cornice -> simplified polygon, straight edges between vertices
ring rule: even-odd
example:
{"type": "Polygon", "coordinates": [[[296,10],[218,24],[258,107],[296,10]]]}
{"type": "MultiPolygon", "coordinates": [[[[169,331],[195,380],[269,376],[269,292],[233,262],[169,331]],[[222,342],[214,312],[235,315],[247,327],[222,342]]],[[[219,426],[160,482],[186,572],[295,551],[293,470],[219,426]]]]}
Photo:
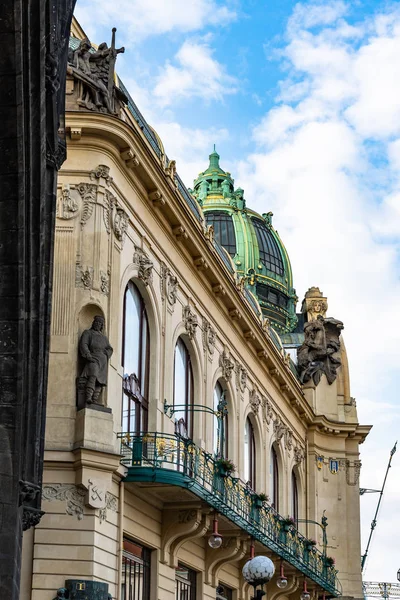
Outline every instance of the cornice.
{"type": "Polygon", "coordinates": [[[348,438],[352,438],[357,440],[359,444],[363,443],[372,427],[372,425],[361,425],[357,423],[350,423],[334,421],[323,415],[315,415],[309,426],[309,431],[315,431],[322,434],[348,438]]]}
{"type": "Polygon", "coordinates": [[[114,148],[114,158],[128,179],[133,182],[138,179],[147,197],[150,210],[157,211],[161,220],[169,224],[170,235],[181,245],[183,253],[190,256],[193,263],[193,268],[198,270],[229,319],[230,314],[236,314],[234,322],[264,369],[264,373],[270,378],[277,390],[302,420],[307,424],[313,421],[313,411],[305,398],[300,384],[291,371],[283,352],[277,348],[257,315],[237,285],[236,279],[227,269],[211,241],[206,238],[204,224],[198,221],[178,189],[163,162],[156,154],[136,123],[127,123],[116,117],[99,113],[79,112],[66,112],[66,128],[71,138],[69,145],[78,148],[85,138],[85,148],[90,142],[101,150],[102,146],[101,140],[107,141],[107,148],[109,152],[111,142],[114,148]]]}

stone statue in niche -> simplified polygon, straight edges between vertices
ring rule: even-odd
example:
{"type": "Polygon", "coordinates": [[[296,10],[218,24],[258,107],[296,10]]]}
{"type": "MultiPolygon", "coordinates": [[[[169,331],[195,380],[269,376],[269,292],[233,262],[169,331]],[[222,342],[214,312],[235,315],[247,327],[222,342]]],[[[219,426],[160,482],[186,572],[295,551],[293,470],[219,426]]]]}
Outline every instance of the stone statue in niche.
{"type": "Polygon", "coordinates": [[[118,54],[125,51],[124,47],[117,49],[115,45],[115,27],[112,31],[112,42],[110,47],[104,42],[99,45],[97,50],[93,48],[89,40],[81,40],[77,49],[69,52],[68,61],[69,65],[68,74],[73,76],[79,83],[79,88],[77,104],[89,110],[96,110],[104,113],[117,114],[117,108],[123,103],[127,103],[127,99],[124,93],[114,83],[115,62],[118,54]]]}
{"type": "Polygon", "coordinates": [[[112,354],[113,350],[105,334],[103,333],[105,322],[103,316],[95,316],[91,328],[82,333],[79,343],[79,353],[85,363],[78,384],[78,409],[94,405],[105,407],[101,397],[103,388],[107,385],[107,379],[108,361],[112,354]]]}
{"type": "Polygon", "coordinates": [[[341,364],[340,353],[340,342],[339,337],[344,324],[340,321],[332,318],[325,318],[320,315],[315,320],[308,322],[304,325],[304,330],[305,338],[304,342],[297,352],[298,358],[298,366],[302,383],[306,383],[312,379],[317,386],[324,373],[330,385],[336,378],[338,368],[341,364]]]}

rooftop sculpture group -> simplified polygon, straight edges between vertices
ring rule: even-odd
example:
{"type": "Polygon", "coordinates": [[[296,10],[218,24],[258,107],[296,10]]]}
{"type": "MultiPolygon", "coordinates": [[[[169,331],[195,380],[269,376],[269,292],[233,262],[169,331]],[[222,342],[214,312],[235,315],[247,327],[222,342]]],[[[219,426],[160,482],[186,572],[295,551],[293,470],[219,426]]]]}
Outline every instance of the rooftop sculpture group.
{"type": "Polygon", "coordinates": [[[120,105],[127,102],[126,96],[115,84],[115,63],[118,54],[125,51],[124,47],[117,49],[115,45],[115,27],[112,31],[112,42],[110,48],[105,41],[99,45],[97,49],[93,48],[88,39],[81,40],[75,50],[70,49],[68,57],[68,74],[79,82],[77,104],[87,109],[112,114],[118,114],[120,105]]]}

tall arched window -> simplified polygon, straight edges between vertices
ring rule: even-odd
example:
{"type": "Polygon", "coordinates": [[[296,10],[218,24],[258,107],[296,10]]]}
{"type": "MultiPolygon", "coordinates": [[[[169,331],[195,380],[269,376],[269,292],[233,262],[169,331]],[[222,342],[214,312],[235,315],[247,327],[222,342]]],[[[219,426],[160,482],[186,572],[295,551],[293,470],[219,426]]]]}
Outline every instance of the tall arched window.
{"type": "Polygon", "coordinates": [[[220,382],[218,381],[214,389],[213,409],[215,413],[225,410],[221,418],[214,416],[213,447],[214,455],[222,457],[228,457],[228,421],[226,408],[223,406],[226,392],[225,393],[220,382]],[[223,443],[221,448],[221,438],[223,438],[223,443]],[[222,427],[222,433],[220,432],[222,427]]]}
{"type": "Polygon", "coordinates": [[[175,413],[175,417],[178,425],[177,432],[186,434],[191,438],[193,437],[193,413],[191,409],[193,402],[193,372],[189,353],[183,340],[179,338],[175,347],[174,368],[174,406],[181,406],[175,413]]]}
{"type": "Polygon", "coordinates": [[[249,484],[252,489],[255,489],[256,481],[256,465],[255,442],[254,430],[249,418],[247,418],[245,426],[244,439],[244,477],[245,481],[249,484]]]}
{"type": "Polygon", "coordinates": [[[299,516],[298,513],[298,490],[296,474],[295,474],[294,470],[292,470],[291,481],[291,515],[297,524],[299,516]]]}
{"type": "Polygon", "coordinates": [[[270,463],[270,496],[272,504],[276,511],[279,511],[279,475],[277,455],[274,447],[271,448],[270,463]]]}
{"type": "Polygon", "coordinates": [[[123,346],[122,361],[124,374],[123,379],[123,394],[122,425],[123,431],[136,433],[147,430],[148,422],[148,396],[149,374],[149,329],[146,311],[142,297],[133,282],[129,282],[125,292],[124,305],[123,346]]]}

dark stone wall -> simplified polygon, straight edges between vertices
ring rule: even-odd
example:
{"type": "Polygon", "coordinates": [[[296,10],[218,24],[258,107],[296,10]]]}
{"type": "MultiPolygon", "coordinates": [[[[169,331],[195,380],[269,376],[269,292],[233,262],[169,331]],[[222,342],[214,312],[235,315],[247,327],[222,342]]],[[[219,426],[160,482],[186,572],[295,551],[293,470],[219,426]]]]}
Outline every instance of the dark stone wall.
{"type": "Polygon", "coordinates": [[[40,489],[42,477],[51,293],[51,283],[57,170],[65,158],[65,146],[62,129],[63,121],[68,36],[75,0],[0,0],[0,597],[9,600],[19,599],[20,562],[22,531],[38,523],[42,514],[40,489]]]}

